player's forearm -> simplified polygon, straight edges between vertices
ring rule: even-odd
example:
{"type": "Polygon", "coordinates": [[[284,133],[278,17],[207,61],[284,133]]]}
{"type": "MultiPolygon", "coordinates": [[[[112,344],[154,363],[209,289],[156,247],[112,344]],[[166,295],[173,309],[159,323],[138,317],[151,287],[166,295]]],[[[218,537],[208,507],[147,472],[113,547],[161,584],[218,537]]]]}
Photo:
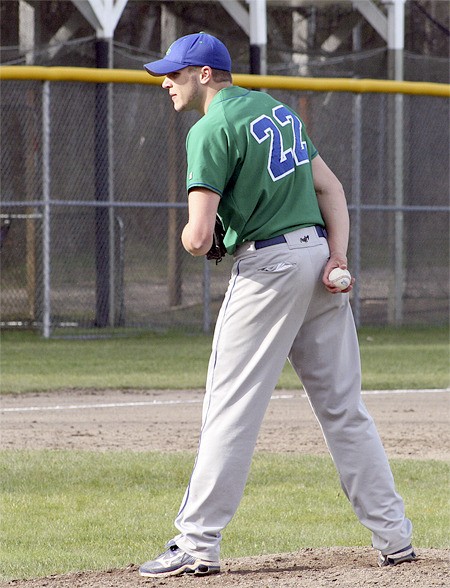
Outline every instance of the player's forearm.
{"type": "Polygon", "coordinates": [[[181,239],[184,247],[192,256],[201,256],[206,254],[212,246],[214,229],[217,210],[220,199],[218,194],[205,188],[196,188],[189,191],[188,205],[189,213],[188,222],[183,230],[181,239]]]}
{"type": "Polygon", "coordinates": [[[333,193],[326,192],[321,194],[317,194],[320,209],[325,222],[328,234],[328,240],[330,251],[330,256],[341,258],[346,258],[349,239],[349,230],[350,226],[349,217],[345,195],[343,189],[336,187],[333,193]]]}
{"type": "Polygon", "coordinates": [[[330,251],[330,256],[340,261],[341,260],[346,264],[346,259],[349,236],[349,218],[346,199],[343,187],[340,181],[319,155],[312,160],[312,166],[314,185],[319,205],[326,227],[328,234],[328,240],[330,251]]]}

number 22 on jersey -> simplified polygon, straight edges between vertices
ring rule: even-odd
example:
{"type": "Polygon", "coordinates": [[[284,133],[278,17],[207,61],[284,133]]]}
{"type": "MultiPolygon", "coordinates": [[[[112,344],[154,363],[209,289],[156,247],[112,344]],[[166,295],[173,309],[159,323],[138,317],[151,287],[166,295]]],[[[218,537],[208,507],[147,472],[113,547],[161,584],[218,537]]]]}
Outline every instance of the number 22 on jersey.
{"type": "Polygon", "coordinates": [[[303,141],[301,136],[302,126],[302,121],[283,105],[280,105],[272,109],[273,119],[267,115],[262,115],[250,123],[250,132],[259,144],[270,139],[270,147],[267,168],[272,180],[276,181],[293,172],[296,167],[309,162],[309,158],[306,141],[303,141]],[[284,149],[282,133],[278,125],[284,127],[291,124],[292,136],[292,147],[284,149]]]}

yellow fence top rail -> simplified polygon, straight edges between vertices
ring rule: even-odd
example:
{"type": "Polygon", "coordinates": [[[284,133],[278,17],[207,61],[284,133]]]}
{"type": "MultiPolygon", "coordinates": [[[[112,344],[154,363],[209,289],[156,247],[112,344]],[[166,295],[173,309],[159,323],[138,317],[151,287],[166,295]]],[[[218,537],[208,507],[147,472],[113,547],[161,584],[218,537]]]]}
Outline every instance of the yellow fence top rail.
{"type": "MultiPolygon", "coordinates": [[[[388,93],[450,97],[450,84],[366,79],[336,78],[321,78],[282,76],[233,74],[233,83],[242,87],[255,88],[330,92],[373,93],[388,93]]],[[[98,83],[114,83],[160,85],[163,78],[153,77],[144,71],[121,69],[105,69],[74,67],[13,66],[0,66],[0,80],[18,80],[63,81],[98,83]]]]}

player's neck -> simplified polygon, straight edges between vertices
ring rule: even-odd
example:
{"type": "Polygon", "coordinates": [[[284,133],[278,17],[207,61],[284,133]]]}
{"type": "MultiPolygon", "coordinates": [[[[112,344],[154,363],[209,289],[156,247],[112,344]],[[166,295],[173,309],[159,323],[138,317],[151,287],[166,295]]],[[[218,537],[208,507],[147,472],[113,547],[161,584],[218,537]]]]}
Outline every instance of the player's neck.
{"type": "Polygon", "coordinates": [[[206,114],[208,110],[209,106],[211,102],[218,92],[219,92],[223,89],[232,85],[230,82],[223,82],[219,83],[213,83],[208,85],[205,89],[205,93],[204,100],[201,107],[199,110],[202,115],[206,114]]]}

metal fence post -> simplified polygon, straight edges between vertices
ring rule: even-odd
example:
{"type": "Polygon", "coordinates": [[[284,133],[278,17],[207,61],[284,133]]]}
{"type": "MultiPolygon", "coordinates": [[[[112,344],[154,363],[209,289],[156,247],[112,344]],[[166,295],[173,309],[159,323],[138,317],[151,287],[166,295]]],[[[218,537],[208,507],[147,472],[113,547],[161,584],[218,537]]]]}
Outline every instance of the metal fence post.
{"type": "Polygon", "coordinates": [[[361,117],[362,115],[362,94],[355,94],[353,101],[353,131],[352,178],[352,199],[354,207],[354,219],[352,225],[352,249],[353,253],[352,264],[352,271],[357,280],[354,287],[353,308],[356,326],[359,327],[361,320],[361,292],[360,288],[361,270],[361,240],[362,236],[361,221],[361,169],[362,147],[361,117]]]}
{"type": "Polygon", "coordinates": [[[44,81],[42,88],[42,188],[43,192],[42,196],[43,204],[43,244],[42,248],[43,254],[43,334],[44,338],[49,338],[51,331],[51,284],[50,280],[51,260],[50,237],[50,131],[50,81],[44,81]]]}
{"type": "MultiPolygon", "coordinates": [[[[394,250],[393,259],[393,270],[392,283],[394,291],[390,297],[389,314],[389,321],[399,326],[403,321],[403,299],[405,284],[404,249],[404,222],[403,211],[399,209],[404,205],[404,184],[403,180],[404,164],[403,142],[404,138],[403,103],[403,95],[399,93],[393,96],[390,102],[392,111],[392,119],[390,141],[393,160],[393,165],[391,185],[393,192],[391,196],[396,208],[392,225],[394,250]]],[[[404,78],[404,20],[405,0],[388,0],[387,4],[388,16],[388,78],[402,81],[404,78]]]]}
{"type": "MultiPolygon", "coordinates": [[[[111,266],[110,242],[111,236],[111,229],[110,225],[111,219],[110,212],[106,207],[100,206],[95,210],[95,225],[96,249],[95,253],[96,265],[96,308],[95,327],[107,327],[110,323],[111,291],[110,285],[111,266]]],[[[100,202],[108,201],[111,197],[110,190],[111,186],[110,179],[110,133],[108,128],[109,112],[108,84],[97,82],[95,96],[95,192],[96,200],[100,202]]],[[[96,39],[96,59],[98,68],[108,68],[110,63],[109,59],[110,49],[109,41],[104,39],[96,39]]]]}
{"type": "MultiPolygon", "coordinates": [[[[117,261],[116,265],[118,266],[117,270],[116,291],[114,298],[117,302],[117,315],[114,326],[122,327],[125,326],[125,302],[124,279],[125,255],[125,244],[124,223],[121,217],[117,215],[115,218],[118,228],[118,242],[117,246],[118,250],[116,257],[117,261]]],[[[114,314],[116,314],[116,309],[114,309],[114,314]]]]}
{"type": "MultiPolygon", "coordinates": [[[[116,290],[115,285],[116,278],[115,273],[116,264],[115,255],[116,250],[115,243],[115,211],[113,206],[110,206],[108,210],[109,253],[109,326],[112,327],[116,326],[116,315],[115,310],[116,306],[115,295],[116,290]]],[[[108,188],[109,202],[114,203],[114,140],[113,133],[114,129],[113,110],[113,84],[107,84],[107,102],[108,152],[108,188]]]]}
{"type": "Polygon", "coordinates": [[[395,232],[394,241],[395,245],[394,260],[394,282],[395,286],[394,305],[394,323],[400,326],[403,322],[403,301],[405,282],[404,243],[405,236],[404,225],[404,214],[402,208],[404,204],[404,183],[403,179],[404,169],[403,128],[403,97],[400,93],[395,96],[395,119],[394,150],[395,163],[394,180],[394,198],[397,209],[394,215],[394,228],[395,232]]]}

